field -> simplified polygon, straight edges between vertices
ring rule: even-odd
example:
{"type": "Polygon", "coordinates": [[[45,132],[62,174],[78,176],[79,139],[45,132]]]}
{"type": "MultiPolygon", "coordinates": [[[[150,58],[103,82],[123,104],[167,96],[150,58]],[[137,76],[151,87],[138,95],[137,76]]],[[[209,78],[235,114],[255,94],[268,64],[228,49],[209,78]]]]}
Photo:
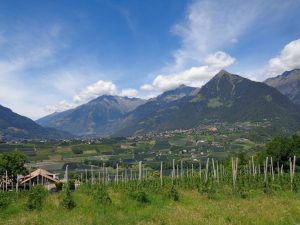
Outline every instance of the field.
{"type": "MultiPolygon", "coordinates": [[[[201,158],[204,160],[209,157],[221,161],[233,154],[240,152],[250,153],[254,151],[269,138],[260,134],[260,139],[253,136],[253,132],[256,133],[256,124],[226,124],[209,126],[197,131],[193,130],[166,132],[138,137],[130,138],[102,138],[91,140],[76,140],[54,141],[28,141],[13,143],[0,144],[0,153],[8,152],[14,150],[18,150],[27,155],[27,168],[42,168],[62,175],[67,164],[72,171],[82,171],[88,168],[92,165],[99,168],[103,163],[115,168],[117,163],[122,163],[123,167],[131,167],[139,161],[143,161],[148,166],[155,170],[160,161],[164,161],[167,164],[171,165],[173,159],[181,159],[190,163],[201,158]],[[209,131],[213,127],[218,131],[209,131]]],[[[260,127],[264,126],[266,124],[261,124],[260,127]]]]}
{"type": "MultiPolygon", "coordinates": [[[[191,224],[242,224],[276,224],[281,225],[300,224],[300,183],[299,162],[300,136],[284,137],[276,137],[259,148],[262,143],[232,134],[196,133],[190,131],[177,134],[167,134],[149,137],[94,140],[92,143],[88,140],[74,140],[67,142],[39,143],[22,143],[26,150],[30,145],[34,151],[34,155],[28,155],[27,168],[44,168],[50,171],[59,171],[60,178],[67,177],[61,183],[57,183],[55,191],[47,192],[42,186],[30,184],[18,187],[20,192],[15,191],[17,186],[6,192],[3,185],[0,191],[0,224],[62,224],[66,225],[87,224],[168,224],[172,225],[191,224]]],[[[12,143],[10,148],[23,148],[21,143],[12,143]]]]}
{"type": "Polygon", "coordinates": [[[12,205],[4,210],[0,211],[0,224],[7,225],[32,224],[53,224],[76,225],[112,224],[116,225],[135,224],[162,224],[175,225],[212,224],[216,225],[235,224],[257,224],[288,225],[300,223],[300,197],[299,193],[284,192],[278,192],[271,194],[267,194],[257,191],[252,192],[248,199],[244,199],[228,191],[228,193],[216,193],[214,197],[210,198],[206,195],[198,193],[197,190],[188,191],[183,189],[179,190],[180,200],[176,201],[171,200],[161,194],[153,193],[148,194],[150,201],[149,203],[141,203],[128,197],[124,192],[116,191],[109,189],[109,193],[112,200],[112,204],[107,206],[100,205],[96,203],[93,197],[81,190],[77,190],[73,195],[77,206],[71,210],[64,209],[59,204],[59,196],[57,193],[49,195],[46,200],[43,209],[39,211],[27,211],[24,206],[25,202],[25,197],[21,197],[12,205]]]}

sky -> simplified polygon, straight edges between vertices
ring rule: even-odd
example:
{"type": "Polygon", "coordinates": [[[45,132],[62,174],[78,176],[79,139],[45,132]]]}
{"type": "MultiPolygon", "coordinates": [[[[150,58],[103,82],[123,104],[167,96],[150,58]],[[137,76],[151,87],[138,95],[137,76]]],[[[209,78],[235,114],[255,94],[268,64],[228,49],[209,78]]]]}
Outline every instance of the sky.
{"type": "Polygon", "coordinates": [[[0,104],[22,115],[35,119],[57,111],[63,111],[85,103],[96,97],[106,94],[143,98],[147,99],[183,84],[200,88],[219,71],[225,69],[230,72],[257,81],[262,81],[269,77],[278,75],[285,71],[300,68],[300,25],[299,18],[300,0],[162,0],[42,0],[0,0],[0,104]]]}

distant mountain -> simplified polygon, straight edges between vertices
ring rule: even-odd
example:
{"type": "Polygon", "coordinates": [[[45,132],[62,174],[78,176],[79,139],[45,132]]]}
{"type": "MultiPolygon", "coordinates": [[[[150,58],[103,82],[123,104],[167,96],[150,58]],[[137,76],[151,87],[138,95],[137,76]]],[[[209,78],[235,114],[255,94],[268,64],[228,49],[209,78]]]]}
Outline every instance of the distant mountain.
{"type": "Polygon", "coordinates": [[[114,129],[117,130],[114,134],[115,136],[143,134],[152,131],[162,131],[183,128],[183,129],[195,127],[204,122],[213,122],[222,121],[226,122],[249,121],[261,121],[267,119],[283,128],[287,127],[289,128],[298,127],[300,122],[299,111],[298,107],[291,102],[288,98],[275,89],[263,83],[252,81],[237,75],[231,74],[225,71],[221,71],[214,77],[196,93],[189,95],[167,102],[159,101],[162,95],[148,102],[129,113],[123,118],[116,123],[114,129]]]}
{"type": "Polygon", "coordinates": [[[0,105],[0,139],[9,139],[7,140],[16,139],[60,139],[64,138],[71,137],[71,135],[65,132],[58,131],[54,129],[50,128],[44,128],[39,125],[30,119],[26,117],[17,114],[8,108],[4,107],[0,105]]]}
{"type": "Polygon", "coordinates": [[[36,121],[39,124],[43,126],[50,127],[69,132],[76,135],[106,135],[111,132],[111,128],[107,125],[111,122],[121,117],[127,113],[133,110],[137,107],[145,102],[145,100],[136,98],[121,97],[117,96],[103,95],[87,103],[76,108],[72,109],[62,112],[52,114],[48,116],[42,118],[36,121]]]}
{"type": "Polygon", "coordinates": [[[161,102],[171,102],[179,99],[186,96],[191,96],[196,94],[200,89],[198,88],[191,87],[184,85],[180,85],[180,86],[174,89],[170,90],[167,91],[156,97],[157,98],[150,99],[150,101],[161,102]]]}
{"type": "Polygon", "coordinates": [[[283,94],[287,96],[290,100],[296,104],[300,105],[300,69],[295,69],[293,70],[284,72],[283,74],[277,76],[272,78],[269,78],[263,82],[277,89],[283,94]]]}
{"type": "Polygon", "coordinates": [[[169,113],[177,110],[178,108],[177,101],[181,102],[181,99],[189,98],[195,95],[199,92],[199,88],[190,87],[188,86],[182,85],[177,88],[167,91],[156,97],[149,100],[144,104],[138,107],[115,122],[109,125],[112,127],[112,134],[116,136],[124,136],[143,133],[160,130],[164,130],[165,128],[176,129],[176,121],[173,122],[174,126],[164,126],[171,117],[169,119],[169,113]]]}

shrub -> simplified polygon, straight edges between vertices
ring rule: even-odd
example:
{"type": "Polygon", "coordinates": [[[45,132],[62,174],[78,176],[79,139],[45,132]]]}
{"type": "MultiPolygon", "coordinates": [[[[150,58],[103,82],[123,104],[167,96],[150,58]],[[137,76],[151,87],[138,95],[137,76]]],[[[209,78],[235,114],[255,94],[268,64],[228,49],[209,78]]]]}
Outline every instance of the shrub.
{"type": "Polygon", "coordinates": [[[33,186],[29,192],[28,199],[26,205],[27,209],[30,210],[39,210],[42,208],[43,204],[44,201],[46,197],[48,192],[47,191],[42,185],[35,185],[37,186],[33,186]]]}
{"type": "Polygon", "coordinates": [[[135,191],[131,193],[130,192],[130,197],[135,200],[139,202],[140,203],[149,203],[150,201],[147,195],[144,191],[135,191]]]}
{"type": "Polygon", "coordinates": [[[61,198],[61,206],[67,209],[72,209],[77,206],[76,205],[75,201],[74,201],[70,190],[70,186],[68,184],[64,184],[62,189],[61,198]]]}
{"type": "Polygon", "coordinates": [[[57,190],[60,191],[62,190],[63,184],[62,182],[59,182],[55,184],[57,190]]]}
{"type": "Polygon", "coordinates": [[[212,199],[213,199],[215,194],[216,194],[216,190],[213,184],[214,183],[212,183],[208,181],[207,183],[200,185],[197,186],[198,190],[198,192],[207,196],[207,198],[212,199]]]}
{"type": "Polygon", "coordinates": [[[80,148],[82,147],[77,146],[73,146],[72,148],[72,152],[75,154],[82,154],[83,152],[84,151],[80,148]]]}
{"type": "Polygon", "coordinates": [[[9,205],[10,201],[10,199],[8,195],[9,194],[3,191],[0,191],[0,209],[4,209],[5,208],[9,205]]]}
{"type": "Polygon", "coordinates": [[[167,194],[168,198],[169,198],[175,201],[179,201],[179,194],[174,185],[167,191],[167,194]]]}
{"type": "Polygon", "coordinates": [[[101,185],[100,185],[96,187],[95,188],[95,192],[94,190],[93,196],[98,204],[104,205],[108,205],[112,202],[110,197],[109,196],[109,195],[105,186],[101,185]]]}
{"type": "Polygon", "coordinates": [[[75,190],[75,180],[69,180],[68,183],[69,189],[71,190],[75,190]]]}

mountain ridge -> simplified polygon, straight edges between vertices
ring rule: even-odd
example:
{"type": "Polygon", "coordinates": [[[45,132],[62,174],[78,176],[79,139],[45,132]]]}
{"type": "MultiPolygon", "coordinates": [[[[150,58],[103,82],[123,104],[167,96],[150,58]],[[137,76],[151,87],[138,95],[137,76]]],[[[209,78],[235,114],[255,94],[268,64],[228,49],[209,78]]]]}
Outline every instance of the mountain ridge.
{"type": "Polygon", "coordinates": [[[84,135],[105,134],[106,124],[111,121],[115,120],[128,112],[134,109],[141,104],[143,104],[145,101],[141,99],[107,95],[102,95],[84,104],[72,109],[62,112],[49,115],[38,120],[37,121],[40,125],[50,127],[69,132],[76,135],[84,135]]]}
{"type": "Polygon", "coordinates": [[[230,122],[241,121],[251,121],[268,119],[274,121],[274,123],[280,123],[275,119],[282,120],[282,123],[288,126],[293,126],[292,123],[296,121],[299,126],[299,111],[297,107],[289,101],[289,99],[274,88],[270,87],[264,83],[252,81],[235,74],[231,74],[223,70],[217,74],[199,90],[197,95],[187,96],[166,104],[157,110],[152,111],[146,115],[139,112],[143,105],[130,113],[123,120],[118,122],[120,129],[113,135],[122,136],[127,134],[134,135],[143,134],[152,131],[162,131],[182,128],[183,129],[191,128],[195,127],[204,121],[226,121],[230,122]]]}
{"type": "Polygon", "coordinates": [[[264,82],[268,85],[273,87],[280,91],[281,93],[287,96],[290,100],[296,104],[300,105],[300,69],[293,69],[295,70],[286,71],[280,75],[266,79],[264,82]]]}
{"type": "Polygon", "coordinates": [[[18,114],[14,112],[10,109],[1,105],[0,106],[0,136],[5,139],[11,140],[12,139],[60,139],[72,137],[72,135],[66,132],[59,131],[52,128],[45,128],[39,125],[32,120],[24,116],[18,114]]]}

